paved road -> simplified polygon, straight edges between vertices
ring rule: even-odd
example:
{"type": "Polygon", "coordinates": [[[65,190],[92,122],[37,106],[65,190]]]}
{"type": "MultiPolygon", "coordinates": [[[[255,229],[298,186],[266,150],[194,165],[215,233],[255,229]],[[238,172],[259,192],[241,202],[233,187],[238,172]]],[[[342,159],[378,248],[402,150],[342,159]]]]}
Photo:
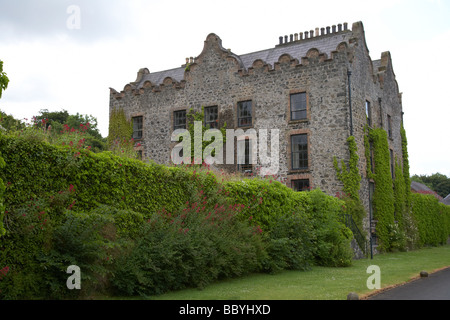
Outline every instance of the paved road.
{"type": "Polygon", "coordinates": [[[382,292],[369,298],[368,300],[450,300],[450,268],[448,268],[431,274],[427,277],[417,279],[399,287],[382,292]]]}

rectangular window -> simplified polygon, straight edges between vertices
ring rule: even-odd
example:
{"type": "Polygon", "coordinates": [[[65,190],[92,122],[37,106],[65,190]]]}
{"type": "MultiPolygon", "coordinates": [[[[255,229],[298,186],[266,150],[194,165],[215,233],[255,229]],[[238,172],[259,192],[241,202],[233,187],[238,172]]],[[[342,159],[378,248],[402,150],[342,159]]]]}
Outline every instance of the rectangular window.
{"type": "Polygon", "coordinates": [[[390,154],[391,166],[391,176],[393,180],[395,177],[395,168],[394,155],[393,150],[390,150],[390,154]]]}
{"type": "Polygon", "coordinates": [[[291,188],[295,191],[305,191],[309,190],[310,186],[310,184],[309,179],[301,179],[297,180],[292,180],[291,183],[291,188]]]}
{"type": "Polygon", "coordinates": [[[297,170],[308,169],[308,143],[307,134],[302,134],[298,135],[291,135],[291,155],[292,169],[297,170]]]}
{"type": "Polygon", "coordinates": [[[181,129],[186,129],[186,110],[182,110],[178,111],[174,111],[174,130],[181,129]]]}
{"type": "Polygon", "coordinates": [[[237,108],[238,118],[238,127],[252,126],[252,101],[250,100],[248,101],[238,102],[237,108]]]}
{"type": "Polygon", "coordinates": [[[290,97],[290,114],[291,120],[302,120],[307,118],[307,106],[306,93],[302,93],[291,94],[290,97]]]}
{"type": "Polygon", "coordinates": [[[250,139],[247,139],[243,140],[239,140],[238,143],[238,150],[237,155],[238,159],[237,164],[238,162],[238,170],[245,173],[251,173],[252,171],[252,149],[251,151],[252,144],[250,139]]]}
{"type": "Polygon", "coordinates": [[[218,107],[216,106],[211,106],[213,107],[208,107],[204,108],[205,123],[205,127],[214,128],[218,128],[218,107]]]}
{"type": "Polygon", "coordinates": [[[368,101],[366,101],[365,106],[366,112],[367,124],[370,126],[372,126],[371,108],[370,102],[368,101]]]}
{"type": "MultiPolygon", "coordinates": [[[[374,215],[373,208],[373,197],[375,189],[375,186],[373,182],[370,182],[369,185],[369,215],[372,225],[372,220],[374,215]]],[[[372,234],[372,231],[371,232],[372,234]]]]}
{"type": "Polygon", "coordinates": [[[375,173],[374,160],[373,148],[373,144],[371,141],[369,145],[370,147],[370,160],[371,172],[374,173],[375,173]]]}
{"type": "Polygon", "coordinates": [[[143,135],[143,117],[141,116],[137,116],[139,117],[134,117],[132,118],[133,126],[133,133],[132,138],[136,140],[138,139],[142,139],[143,135]]]}
{"type": "Polygon", "coordinates": [[[387,119],[388,133],[388,137],[391,138],[392,138],[392,127],[391,116],[389,115],[387,115],[387,119]]]}

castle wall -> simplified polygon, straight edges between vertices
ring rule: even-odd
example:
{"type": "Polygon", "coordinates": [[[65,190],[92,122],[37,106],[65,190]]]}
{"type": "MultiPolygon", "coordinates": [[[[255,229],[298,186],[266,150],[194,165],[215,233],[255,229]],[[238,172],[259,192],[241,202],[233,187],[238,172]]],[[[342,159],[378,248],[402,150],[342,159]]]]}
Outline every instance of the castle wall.
{"type": "MultiPolygon", "coordinates": [[[[350,134],[349,92],[347,71],[351,71],[352,122],[360,159],[361,187],[360,196],[367,211],[369,207],[369,182],[367,178],[364,142],[364,127],[367,122],[364,102],[369,101],[371,105],[372,127],[382,127],[387,130],[387,115],[391,115],[392,135],[388,145],[401,161],[401,147],[400,128],[402,116],[401,98],[395,78],[389,53],[383,53],[381,60],[372,61],[369,55],[361,23],[355,23],[350,35],[345,29],[345,41],[341,42],[328,54],[314,48],[314,39],[309,39],[312,48],[299,60],[287,54],[281,54],[276,62],[270,64],[258,58],[246,69],[239,57],[222,47],[220,38],[213,33],[208,36],[201,54],[192,62],[181,81],[168,76],[160,83],[145,82],[142,86],[136,86],[137,81],[126,86],[121,93],[111,90],[110,109],[122,107],[128,118],[143,116],[143,138],[141,142],[144,157],[159,163],[170,163],[170,153],[175,143],[170,142],[173,126],[173,111],[193,109],[200,112],[202,106],[219,106],[219,128],[226,123],[228,129],[237,129],[237,105],[239,101],[252,100],[252,126],[242,129],[276,129],[280,130],[279,169],[278,173],[280,180],[290,186],[290,180],[309,179],[311,188],[319,188],[328,194],[333,195],[342,190],[342,184],[337,178],[333,163],[334,157],[348,161],[349,153],[346,141],[350,134]],[[292,170],[290,136],[295,134],[307,134],[309,167],[305,170],[292,170]],[[290,121],[290,93],[305,92],[307,97],[307,116],[306,120],[290,121]]],[[[235,163],[218,166],[229,171],[237,170],[235,163]]],[[[365,223],[368,229],[368,218],[365,223]]]]}

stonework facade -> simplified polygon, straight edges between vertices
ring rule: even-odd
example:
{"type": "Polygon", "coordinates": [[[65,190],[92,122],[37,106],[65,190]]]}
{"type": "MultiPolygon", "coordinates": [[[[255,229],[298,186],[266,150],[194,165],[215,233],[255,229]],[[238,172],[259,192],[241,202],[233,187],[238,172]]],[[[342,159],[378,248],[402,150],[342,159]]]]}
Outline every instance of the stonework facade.
{"type": "MultiPolygon", "coordinates": [[[[239,55],[223,48],[221,39],[216,34],[208,34],[202,52],[195,58],[186,59],[186,64],[174,69],[152,73],[146,68],[139,70],[136,81],[127,84],[121,92],[110,88],[110,111],[121,107],[128,118],[141,121],[139,138],[144,159],[151,159],[158,163],[170,163],[172,147],[171,135],[176,125],[182,125],[183,111],[200,111],[202,107],[212,107],[212,115],[220,128],[226,123],[227,129],[279,129],[279,179],[291,187],[302,187],[319,188],[328,194],[333,195],[342,190],[342,183],[337,179],[332,158],[348,160],[349,152],[346,141],[352,132],[356,139],[360,159],[361,187],[360,196],[367,209],[369,205],[369,182],[367,178],[364,148],[364,127],[369,120],[372,127],[384,127],[389,133],[389,147],[400,160],[402,156],[400,130],[402,118],[402,103],[389,52],[384,52],[379,60],[372,60],[369,55],[362,23],[357,21],[349,29],[347,24],[339,25],[281,37],[276,47],[252,53],[239,55]]],[[[240,169],[237,165],[223,164],[223,168],[233,171],[240,169]]]]}

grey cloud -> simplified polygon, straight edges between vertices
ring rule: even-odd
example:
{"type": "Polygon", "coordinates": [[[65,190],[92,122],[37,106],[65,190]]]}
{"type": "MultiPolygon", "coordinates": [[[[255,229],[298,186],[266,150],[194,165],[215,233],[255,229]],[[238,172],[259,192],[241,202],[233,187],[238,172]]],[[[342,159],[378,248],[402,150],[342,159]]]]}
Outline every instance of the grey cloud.
{"type": "Polygon", "coordinates": [[[0,0],[0,41],[5,42],[17,40],[26,40],[37,39],[44,37],[62,35],[67,35],[81,41],[90,41],[107,37],[121,37],[135,31],[133,23],[132,12],[130,8],[132,1],[122,0],[12,0],[0,0]],[[79,7],[79,28],[69,29],[68,25],[77,26],[74,23],[78,20],[73,20],[75,12],[68,12],[68,8],[72,5],[79,7]]]}

